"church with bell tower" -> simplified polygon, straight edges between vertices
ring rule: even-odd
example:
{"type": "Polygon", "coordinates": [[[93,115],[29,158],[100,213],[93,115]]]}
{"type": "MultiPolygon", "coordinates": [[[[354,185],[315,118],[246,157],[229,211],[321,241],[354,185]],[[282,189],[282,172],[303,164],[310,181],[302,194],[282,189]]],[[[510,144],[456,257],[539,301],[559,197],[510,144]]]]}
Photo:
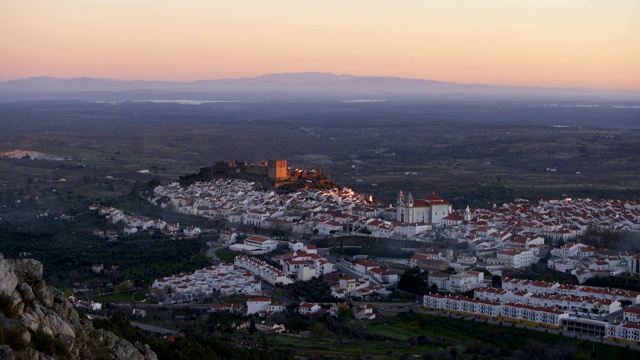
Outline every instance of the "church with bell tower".
{"type": "Polygon", "coordinates": [[[424,223],[434,225],[439,225],[442,219],[452,213],[452,204],[444,200],[434,193],[422,200],[415,200],[410,192],[406,197],[401,189],[398,195],[397,200],[397,205],[396,220],[403,223],[424,223]]]}

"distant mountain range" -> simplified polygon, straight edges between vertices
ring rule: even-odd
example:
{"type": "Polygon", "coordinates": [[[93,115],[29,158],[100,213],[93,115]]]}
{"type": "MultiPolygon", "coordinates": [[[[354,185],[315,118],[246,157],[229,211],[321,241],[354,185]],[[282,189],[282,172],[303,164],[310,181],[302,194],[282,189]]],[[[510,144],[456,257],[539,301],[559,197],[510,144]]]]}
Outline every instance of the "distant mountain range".
{"type": "Polygon", "coordinates": [[[463,84],[428,80],[390,77],[340,75],[316,72],[269,74],[250,78],[207,80],[200,80],[191,82],[145,81],[141,80],[129,81],[100,78],[67,78],[37,77],[0,82],[0,101],[27,99],[136,99],[178,98],[185,99],[237,94],[246,99],[252,95],[261,99],[268,98],[270,93],[274,98],[283,99],[311,98],[316,95],[322,98],[355,99],[443,99],[540,100],[601,100],[640,101],[640,91],[632,90],[605,90],[586,88],[563,88],[529,87],[473,84],[463,84]]]}

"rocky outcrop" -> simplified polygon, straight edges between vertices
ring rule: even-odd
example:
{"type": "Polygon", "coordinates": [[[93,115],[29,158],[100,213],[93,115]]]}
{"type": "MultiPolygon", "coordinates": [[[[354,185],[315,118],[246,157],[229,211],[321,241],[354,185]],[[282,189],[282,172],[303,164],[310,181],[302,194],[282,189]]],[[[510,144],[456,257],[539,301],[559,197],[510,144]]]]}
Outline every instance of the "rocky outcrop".
{"type": "Polygon", "coordinates": [[[94,329],[90,320],[79,315],[60,290],[47,285],[42,278],[44,265],[35,259],[20,259],[16,260],[6,259],[0,253],[0,330],[4,344],[0,346],[0,360],[21,358],[31,360],[39,360],[65,358],[76,359],[88,359],[102,357],[107,354],[116,359],[157,360],[157,356],[147,345],[138,343],[134,344],[117,336],[109,331],[94,329]]]}
{"type": "Polygon", "coordinates": [[[13,261],[14,271],[17,277],[20,282],[34,283],[42,278],[43,272],[43,264],[39,261],[32,259],[21,259],[13,261]]]}
{"type": "Polygon", "coordinates": [[[9,261],[3,259],[2,255],[0,255],[0,294],[10,296],[18,283],[18,279],[14,271],[13,263],[9,261]]]}
{"type": "Polygon", "coordinates": [[[100,335],[103,342],[104,341],[113,352],[117,359],[122,359],[141,360],[150,359],[157,360],[157,357],[155,353],[149,349],[148,345],[143,345],[138,342],[134,345],[128,341],[118,338],[117,336],[110,332],[101,329],[97,331],[100,335]]]}

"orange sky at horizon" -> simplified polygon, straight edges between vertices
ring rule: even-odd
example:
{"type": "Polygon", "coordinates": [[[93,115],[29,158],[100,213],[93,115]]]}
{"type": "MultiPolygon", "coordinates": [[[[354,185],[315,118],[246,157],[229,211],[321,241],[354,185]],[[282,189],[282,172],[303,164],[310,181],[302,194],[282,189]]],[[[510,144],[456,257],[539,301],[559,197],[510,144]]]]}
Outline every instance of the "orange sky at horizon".
{"type": "Polygon", "coordinates": [[[384,0],[237,0],[231,1],[179,0],[0,0],[0,81],[37,76],[70,77],[102,77],[127,80],[162,80],[185,81],[208,79],[250,77],[271,73],[316,71],[343,74],[417,78],[466,83],[640,90],[640,0],[406,0],[399,2],[384,0]]]}

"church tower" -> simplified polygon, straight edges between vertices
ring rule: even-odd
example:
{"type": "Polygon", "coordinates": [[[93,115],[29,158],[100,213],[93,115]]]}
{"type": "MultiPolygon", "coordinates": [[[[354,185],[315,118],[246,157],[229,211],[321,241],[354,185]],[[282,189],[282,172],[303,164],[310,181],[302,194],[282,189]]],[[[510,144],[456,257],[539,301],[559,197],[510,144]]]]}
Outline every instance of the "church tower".
{"type": "Polygon", "coordinates": [[[403,192],[401,189],[397,197],[397,206],[404,205],[404,201],[405,201],[403,192]]]}
{"type": "Polygon", "coordinates": [[[413,197],[411,193],[409,193],[407,197],[407,206],[409,207],[413,207],[414,205],[414,201],[413,197]]]}
{"type": "Polygon", "coordinates": [[[464,216],[464,220],[465,222],[469,222],[471,219],[471,215],[470,210],[468,205],[465,210],[464,216]]]}

